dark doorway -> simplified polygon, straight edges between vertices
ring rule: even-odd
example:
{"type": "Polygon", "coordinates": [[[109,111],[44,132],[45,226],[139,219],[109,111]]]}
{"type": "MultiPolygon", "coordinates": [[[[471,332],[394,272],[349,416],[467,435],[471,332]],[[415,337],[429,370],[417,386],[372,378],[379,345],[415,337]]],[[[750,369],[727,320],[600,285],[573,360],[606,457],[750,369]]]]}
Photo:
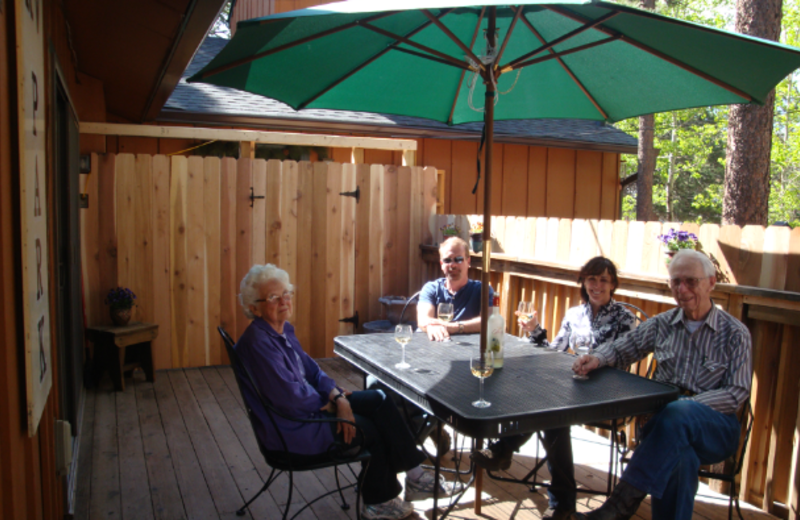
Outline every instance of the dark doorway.
{"type": "Polygon", "coordinates": [[[77,119],[58,75],[56,75],[54,94],[54,164],[55,237],[57,268],[57,298],[56,343],[58,347],[59,387],[61,418],[71,423],[73,438],[78,434],[78,411],[83,384],[84,338],[81,275],[79,201],[79,131],[77,119]]]}

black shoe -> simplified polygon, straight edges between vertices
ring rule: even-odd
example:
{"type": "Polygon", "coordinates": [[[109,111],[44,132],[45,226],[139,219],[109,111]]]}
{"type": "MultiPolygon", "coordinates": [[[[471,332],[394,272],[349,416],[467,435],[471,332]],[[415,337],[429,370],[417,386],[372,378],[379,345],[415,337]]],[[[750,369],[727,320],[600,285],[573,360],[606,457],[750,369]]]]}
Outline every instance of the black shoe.
{"type": "Polygon", "coordinates": [[[574,507],[570,508],[555,508],[549,507],[542,516],[542,520],[569,520],[575,511],[574,507]]]}
{"type": "Polygon", "coordinates": [[[638,509],[640,504],[647,494],[639,489],[624,481],[620,481],[604,504],[599,508],[593,511],[586,513],[575,513],[572,517],[578,520],[629,520],[638,509]]]}
{"type": "Polygon", "coordinates": [[[514,451],[499,443],[495,443],[486,449],[473,451],[470,456],[477,466],[490,471],[495,471],[506,470],[510,468],[514,451]]]}

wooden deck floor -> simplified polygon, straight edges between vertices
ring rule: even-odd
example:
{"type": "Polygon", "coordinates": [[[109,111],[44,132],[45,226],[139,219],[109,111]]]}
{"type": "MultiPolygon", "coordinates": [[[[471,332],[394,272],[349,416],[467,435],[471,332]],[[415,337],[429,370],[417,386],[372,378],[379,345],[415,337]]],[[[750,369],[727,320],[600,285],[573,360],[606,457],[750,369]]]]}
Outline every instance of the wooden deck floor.
{"type": "MultiPolygon", "coordinates": [[[[199,519],[236,518],[235,511],[260,488],[269,471],[259,452],[241,401],[234,377],[229,366],[157,372],[155,384],[146,382],[141,371],[129,379],[124,392],[113,392],[107,379],[99,389],[87,393],[81,442],[79,450],[75,519],[199,519]]],[[[543,490],[531,492],[523,486],[485,479],[482,516],[473,514],[474,492],[470,489],[450,517],[467,519],[482,518],[539,519],[548,504],[543,490]]],[[[581,485],[594,489],[605,489],[608,442],[581,428],[573,428],[576,476],[581,485]]],[[[296,475],[292,507],[293,512],[324,490],[333,489],[333,470],[296,475]]],[[[286,503],[288,479],[284,475],[251,506],[245,518],[266,519],[280,518],[280,507],[286,503]]],[[[330,497],[311,506],[300,518],[321,520],[355,518],[354,506],[346,512],[330,497]]],[[[342,360],[329,359],[319,363],[342,386],[353,390],[362,388],[361,376],[342,360]]],[[[694,518],[713,520],[727,518],[727,500],[717,496],[697,498],[694,518]]],[[[515,457],[510,473],[520,477],[535,464],[535,443],[531,442],[515,457]]],[[[604,501],[602,496],[579,494],[579,511],[596,507],[604,501]]],[[[414,503],[419,518],[431,517],[432,500],[414,503]]],[[[744,504],[745,518],[766,520],[773,517],[744,504]]],[[[639,509],[638,518],[650,519],[650,505],[647,499],[639,509]]],[[[354,504],[354,492],[345,495],[354,504]]],[[[700,495],[713,495],[701,487],[700,495]]]]}

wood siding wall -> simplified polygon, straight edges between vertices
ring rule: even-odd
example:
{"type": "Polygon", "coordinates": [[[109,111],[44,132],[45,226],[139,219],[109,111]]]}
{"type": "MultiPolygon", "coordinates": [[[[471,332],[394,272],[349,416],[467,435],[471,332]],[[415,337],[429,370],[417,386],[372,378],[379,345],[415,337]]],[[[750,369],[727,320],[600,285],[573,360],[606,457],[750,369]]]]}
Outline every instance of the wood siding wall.
{"type": "Polygon", "coordinates": [[[287,271],[296,289],[293,323],[302,346],[314,357],[332,356],[332,337],[353,332],[352,326],[337,321],[358,312],[361,323],[381,318],[380,295],[409,295],[421,284],[422,268],[418,243],[431,243],[428,218],[435,204],[435,170],[389,166],[191,157],[112,154],[94,157],[85,189],[93,202],[82,214],[83,269],[88,324],[100,324],[110,320],[102,300],[109,289],[118,285],[129,287],[137,294],[137,320],[159,323],[160,331],[154,345],[156,369],[214,365],[227,362],[216,328],[220,323],[238,338],[249,323],[238,303],[239,283],[253,264],[274,263],[287,271]],[[355,190],[358,185],[361,202],[338,194],[355,190]],[[263,199],[250,200],[250,188],[263,199]]]}
{"type": "MultiPolygon", "coordinates": [[[[615,262],[624,281],[614,298],[637,305],[651,317],[675,306],[664,279],[667,275],[660,243],[654,238],[672,227],[688,230],[698,235],[705,250],[713,254],[734,284],[788,292],[752,291],[744,295],[732,290],[717,290],[713,295],[715,302],[747,325],[752,333],[754,369],[751,401],[755,414],[755,421],[741,480],[741,498],[773,513],[778,513],[775,502],[787,503],[796,510],[800,480],[793,471],[800,460],[800,450],[794,437],[800,420],[799,406],[800,354],[796,347],[800,326],[800,230],[773,226],[721,226],[710,224],[576,220],[548,218],[512,218],[494,217],[492,224],[497,261],[493,261],[492,283],[501,293],[501,311],[506,319],[509,333],[519,333],[513,315],[519,301],[534,301],[551,339],[559,329],[566,310],[580,303],[579,289],[575,281],[577,269],[591,257],[602,254],[615,262]],[[528,274],[512,267],[518,261],[528,274]]],[[[463,230],[482,217],[475,215],[436,215],[436,230],[445,223],[454,223],[463,230]]],[[[428,256],[427,279],[440,277],[435,253],[428,256]]],[[[437,233],[433,240],[441,241],[443,237],[437,233]]],[[[479,277],[479,271],[473,270],[471,277],[479,277]]]]}

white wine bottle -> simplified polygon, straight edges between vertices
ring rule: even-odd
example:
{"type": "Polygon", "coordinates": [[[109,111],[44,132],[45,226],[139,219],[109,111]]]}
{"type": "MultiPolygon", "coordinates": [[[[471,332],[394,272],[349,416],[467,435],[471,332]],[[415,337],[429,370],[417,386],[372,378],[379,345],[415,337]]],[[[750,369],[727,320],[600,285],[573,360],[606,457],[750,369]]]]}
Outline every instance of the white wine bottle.
{"type": "Polygon", "coordinates": [[[492,313],[488,320],[487,329],[487,348],[493,352],[494,358],[494,368],[499,369],[503,367],[504,359],[504,349],[505,321],[500,312],[500,299],[499,295],[495,294],[491,309],[492,313]]]}

